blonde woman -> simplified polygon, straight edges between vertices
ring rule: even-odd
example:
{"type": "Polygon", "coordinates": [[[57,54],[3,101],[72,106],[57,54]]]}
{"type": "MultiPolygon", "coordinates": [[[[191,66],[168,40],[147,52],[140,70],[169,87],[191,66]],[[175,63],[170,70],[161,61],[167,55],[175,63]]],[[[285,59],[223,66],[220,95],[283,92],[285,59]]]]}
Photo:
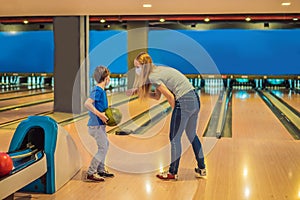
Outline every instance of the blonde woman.
{"type": "Polygon", "coordinates": [[[137,94],[141,98],[146,98],[148,97],[156,99],[160,99],[161,95],[164,95],[169,103],[173,110],[171,119],[169,137],[171,144],[171,163],[168,171],[157,175],[158,178],[165,180],[178,180],[178,169],[182,151],[181,148],[181,138],[184,130],[192,146],[197,162],[197,168],[195,168],[196,176],[199,177],[206,177],[206,172],[202,147],[201,143],[196,133],[196,130],[198,115],[200,108],[200,102],[199,97],[194,88],[185,76],[177,70],[171,67],[157,66],[153,64],[152,59],[148,53],[142,52],[135,58],[134,63],[136,74],[134,85],[134,89],[130,90],[127,94],[137,94]],[[155,87],[155,92],[151,92],[151,87],[155,87]]]}

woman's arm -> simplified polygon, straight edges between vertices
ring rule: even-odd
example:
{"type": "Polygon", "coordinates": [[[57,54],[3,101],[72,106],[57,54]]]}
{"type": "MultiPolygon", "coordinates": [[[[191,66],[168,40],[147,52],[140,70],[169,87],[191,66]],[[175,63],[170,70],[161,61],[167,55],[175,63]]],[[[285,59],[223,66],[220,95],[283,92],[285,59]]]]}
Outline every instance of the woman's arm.
{"type": "Polygon", "coordinates": [[[154,92],[150,92],[149,95],[149,97],[155,99],[155,100],[159,100],[161,97],[161,91],[156,88],[154,92]]]}
{"type": "Polygon", "coordinates": [[[106,123],[108,119],[105,114],[106,113],[103,113],[96,109],[94,105],[93,106],[94,100],[90,98],[89,98],[85,101],[84,105],[86,108],[97,116],[106,124],[106,123]]]}
{"type": "Polygon", "coordinates": [[[163,83],[161,84],[155,89],[159,91],[160,95],[163,94],[165,96],[169,103],[172,108],[174,108],[175,104],[175,100],[174,96],[166,86],[163,83]]]}

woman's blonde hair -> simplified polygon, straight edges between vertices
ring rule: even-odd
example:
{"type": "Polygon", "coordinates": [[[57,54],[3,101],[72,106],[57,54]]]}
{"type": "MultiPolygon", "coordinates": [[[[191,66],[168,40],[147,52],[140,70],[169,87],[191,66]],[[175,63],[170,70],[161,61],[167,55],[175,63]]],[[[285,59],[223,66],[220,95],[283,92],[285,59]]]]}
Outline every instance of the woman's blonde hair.
{"type": "Polygon", "coordinates": [[[137,75],[136,73],[134,84],[134,88],[137,88],[138,90],[138,94],[141,99],[146,98],[150,90],[151,84],[149,80],[149,76],[150,74],[153,70],[155,66],[154,65],[152,59],[149,54],[145,52],[140,52],[135,59],[138,63],[142,65],[140,75],[137,75]]]}

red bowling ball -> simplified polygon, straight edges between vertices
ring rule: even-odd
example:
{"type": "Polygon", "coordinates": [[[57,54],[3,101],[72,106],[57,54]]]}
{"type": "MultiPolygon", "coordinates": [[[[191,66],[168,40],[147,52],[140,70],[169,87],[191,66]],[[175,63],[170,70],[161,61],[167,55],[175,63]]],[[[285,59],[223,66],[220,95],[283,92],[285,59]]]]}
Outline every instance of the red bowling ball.
{"type": "Polygon", "coordinates": [[[0,176],[3,176],[9,174],[13,168],[13,162],[11,158],[8,154],[4,152],[0,152],[0,176]]]}

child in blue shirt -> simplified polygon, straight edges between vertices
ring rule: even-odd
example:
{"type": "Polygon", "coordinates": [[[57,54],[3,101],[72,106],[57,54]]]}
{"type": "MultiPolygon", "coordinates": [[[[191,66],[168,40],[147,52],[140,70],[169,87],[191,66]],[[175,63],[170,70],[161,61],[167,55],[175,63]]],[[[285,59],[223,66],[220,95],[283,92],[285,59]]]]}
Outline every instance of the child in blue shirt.
{"type": "Polygon", "coordinates": [[[93,77],[97,83],[95,87],[91,90],[90,96],[85,102],[85,107],[89,110],[89,114],[88,129],[90,135],[95,138],[98,148],[97,152],[92,159],[89,167],[87,173],[87,179],[94,181],[104,181],[104,177],[114,177],[114,174],[108,172],[105,168],[105,160],[109,146],[109,142],[107,137],[106,128],[106,122],[108,119],[106,115],[105,116],[105,111],[108,107],[107,94],[106,96],[105,87],[110,83],[110,72],[106,67],[102,66],[97,66],[94,72],[93,77]]]}

